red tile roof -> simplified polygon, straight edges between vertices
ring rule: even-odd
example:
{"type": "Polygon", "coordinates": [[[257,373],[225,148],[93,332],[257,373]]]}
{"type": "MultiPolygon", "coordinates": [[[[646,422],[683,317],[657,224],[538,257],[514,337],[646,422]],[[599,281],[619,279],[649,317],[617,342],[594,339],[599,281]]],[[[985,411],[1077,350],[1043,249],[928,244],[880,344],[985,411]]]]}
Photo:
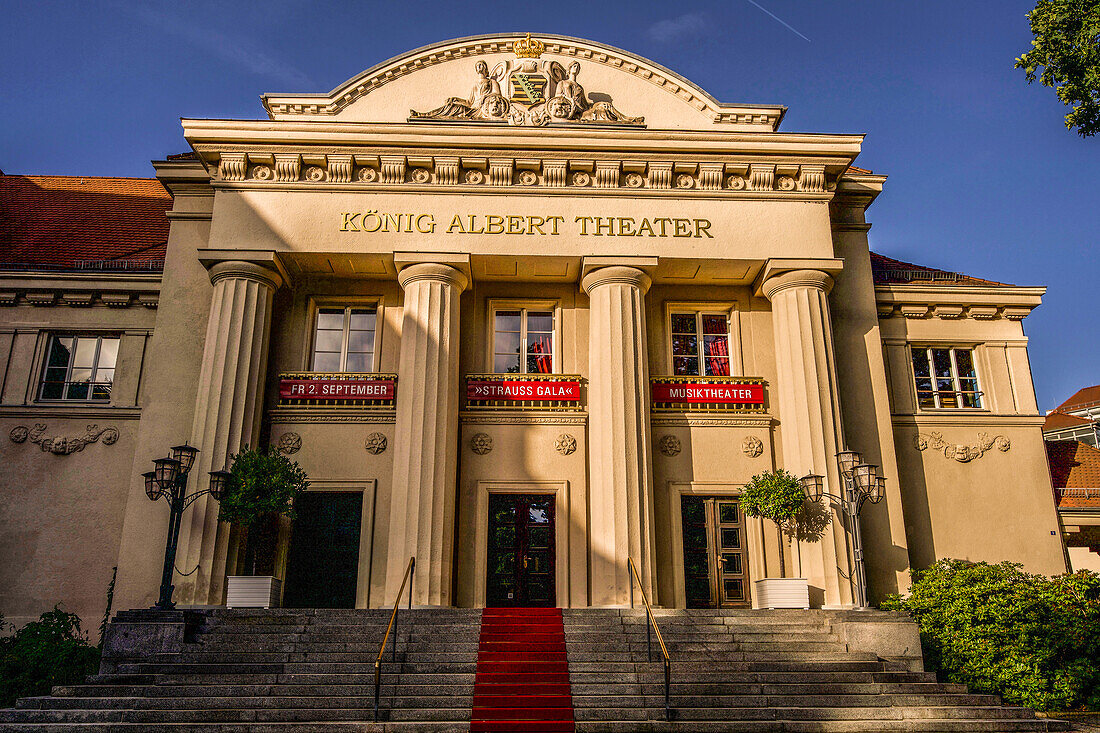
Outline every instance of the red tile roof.
{"type": "Polygon", "coordinates": [[[1079,441],[1047,441],[1046,446],[1052,481],[1055,491],[1056,502],[1059,508],[1077,508],[1100,507],[1100,450],[1079,441]]]}
{"type": "Polygon", "coordinates": [[[1055,411],[1062,412],[1069,412],[1085,405],[1091,404],[1100,403],[1100,385],[1096,385],[1081,389],[1055,409],[1055,411]]]}
{"type": "Polygon", "coordinates": [[[968,286],[976,285],[985,286],[1010,286],[1004,283],[972,277],[961,274],[901,261],[871,251],[870,255],[874,280],[875,284],[926,284],[968,286]]]}
{"type": "Polygon", "coordinates": [[[172,204],[170,196],[157,179],[51,176],[0,175],[0,269],[119,269],[126,265],[159,270],[165,254],[169,225],[165,212],[172,204]]]}
{"type": "Polygon", "coordinates": [[[1043,432],[1091,425],[1094,421],[1054,411],[1048,414],[1044,423],[1043,428],[1043,432]]]}

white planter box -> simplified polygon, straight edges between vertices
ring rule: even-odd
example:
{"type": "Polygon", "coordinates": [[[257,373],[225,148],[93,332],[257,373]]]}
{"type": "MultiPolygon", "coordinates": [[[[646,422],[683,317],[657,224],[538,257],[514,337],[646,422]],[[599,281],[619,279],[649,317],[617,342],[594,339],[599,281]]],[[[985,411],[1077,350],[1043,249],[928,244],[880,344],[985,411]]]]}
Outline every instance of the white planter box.
{"type": "Polygon", "coordinates": [[[227,576],[227,587],[226,604],[227,608],[267,608],[278,607],[281,589],[281,580],[272,576],[227,576]]]}
{"type": "Polygon", "coordinates": [[[754,608],[763,609],[809,609],[808,580],[801,578],[760,579],[754,582],[754,608]]]}

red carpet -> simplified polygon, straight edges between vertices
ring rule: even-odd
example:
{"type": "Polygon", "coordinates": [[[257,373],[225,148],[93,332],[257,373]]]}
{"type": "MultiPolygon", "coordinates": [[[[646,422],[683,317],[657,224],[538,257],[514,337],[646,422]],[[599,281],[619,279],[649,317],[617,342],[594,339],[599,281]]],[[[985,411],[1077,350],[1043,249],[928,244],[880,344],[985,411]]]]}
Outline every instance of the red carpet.
{"type": "Polygon", "coordinates": [[[560,609],[527,608],[515,609],[485,609],[482,618],[474,693],[471,732],[501,731],[543,733],[574,732],[574,724],[562,614],[560,609]]]}

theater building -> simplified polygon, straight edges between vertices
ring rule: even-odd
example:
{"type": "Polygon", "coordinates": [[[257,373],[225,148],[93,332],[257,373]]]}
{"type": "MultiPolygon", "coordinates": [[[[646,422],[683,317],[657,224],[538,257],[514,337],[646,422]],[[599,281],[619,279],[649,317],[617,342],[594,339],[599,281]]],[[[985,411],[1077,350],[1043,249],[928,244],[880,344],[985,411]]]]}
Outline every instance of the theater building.
{"type": "MultiPolygon", "coordinates": [[[[0,612],[18,624],[59,602],[96,621],[115,565],[115,609],[149,606],[157,596],[168,516],[164,504],[147,499],[141,473],[184,440],[200,449],[190,488],[243,446],[274,445],[302,466],[312,480],[294,525],[283,527],[278,571],[285,605],[374,607],[392,604],[409,559],[415,556],[414,603],[444,606],[526,605],[613,606],[629,603],[631,558],[650,596],[663,607],[752,605],[757,579],[807,578],[814,607],[855,606],[853,527],[828,499],[817,535],[793,540],[769,522],[745,517],[736,499],[749,477],[775,468],[822,475],[828,492],[842,492],[837,452],[856,449],[885,481],[885,500],[864,506],[860,522],[871,603],[907,587],[908,571],[943,557],[1020,561],[1032,572],[1066,570],[1022,324],[1045,292],[904,263],[869,252],[867,212],[887,179],[855,166],[863,135],[780,132],[783,106],[720,103],[693,83],[646,59],[598,43],[565,37],[505,35],[450,40],[383,62],[325,94],[263,95],[263,120],[183,119],[182,133],[192,152],[155,162],[156,181],[2,176],[1,232],[8,239],[0,281],[0,556],[0,612]]],[[[218,504],[207,495],[184,514],[175,580],[177,602],[200,607],[225,604],[227,576],[240,570],[239,532],[217,521],[218,504]]]]}

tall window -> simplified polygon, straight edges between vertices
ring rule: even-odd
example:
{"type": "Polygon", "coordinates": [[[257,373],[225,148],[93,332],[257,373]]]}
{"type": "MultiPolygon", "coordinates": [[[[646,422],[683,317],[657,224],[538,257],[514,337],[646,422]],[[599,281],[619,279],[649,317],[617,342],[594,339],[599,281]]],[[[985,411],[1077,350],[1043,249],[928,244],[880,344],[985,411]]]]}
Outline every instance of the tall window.
{"type": "Polygon", "coordinates": [[[982,408],[982,402],[971,349],[915,346],[911,349],[918,403],[921,408],[982,408]]]}
{"type": "Polygon", "coordinates": [[[119,343],[119,337],[93,336],[68,336],[52,335],[47,349],[46,362],[38,398],[44,400],[110,401],[119,343]]]}
{"type": "Polygon", "coordinates": [[[554,372],[554,315],[552,310],[507,309],[494,311],[493,355],[493,373],[536,373],[549,374],[554,372]]]}
{"type": "Polygon", "coordinates": [[[717,376],[730,376],[730,370],[728,317],[725,313],[682,312],[670,314],[670,326],[674,375],[717,376]]]}
{"type": "Polygon", "coordinates": [[[374,370],[376,319],[376,307],[325,307],[318,310],[313,349],[312,370],[320,372],[369,372],[374,370]]]}

